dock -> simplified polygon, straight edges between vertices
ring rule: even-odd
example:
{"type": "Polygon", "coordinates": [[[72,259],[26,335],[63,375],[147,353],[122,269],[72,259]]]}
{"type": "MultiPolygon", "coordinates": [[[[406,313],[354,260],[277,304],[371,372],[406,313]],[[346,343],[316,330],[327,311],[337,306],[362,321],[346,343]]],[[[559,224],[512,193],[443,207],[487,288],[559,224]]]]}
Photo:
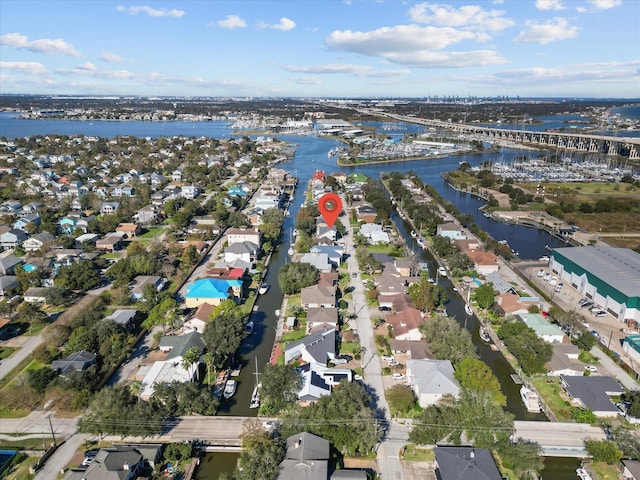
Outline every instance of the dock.
{"type": "Polygon", "coordinates": [[[510,376],[514,383],[518,385],[522,385],[523,384],[523,380],[522,379],[519,375],[515,374],[511,374],[510,376]]]}

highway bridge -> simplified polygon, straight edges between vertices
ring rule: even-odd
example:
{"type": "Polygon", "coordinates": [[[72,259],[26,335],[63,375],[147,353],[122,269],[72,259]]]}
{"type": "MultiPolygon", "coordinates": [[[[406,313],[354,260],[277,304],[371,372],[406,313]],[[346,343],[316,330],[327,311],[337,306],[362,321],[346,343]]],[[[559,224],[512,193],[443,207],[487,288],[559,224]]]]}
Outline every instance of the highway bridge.
{"type": "Polygon", "coordinates": [[[418,124],[436,128],[444,128],[463,134],[480,137],[487,140],[504,141],[533,145],[543,148],[550,148],[589,153],[602,153],[608,155],[618,155],[627,157],[631,159],[640,159],[640,137],[609,136],[584,133],[547,132],[496,128],[426,119],[411,116],[397,115],[379,111],[371,112],[367,112],[387,116],[401,122],[418,124]]]}

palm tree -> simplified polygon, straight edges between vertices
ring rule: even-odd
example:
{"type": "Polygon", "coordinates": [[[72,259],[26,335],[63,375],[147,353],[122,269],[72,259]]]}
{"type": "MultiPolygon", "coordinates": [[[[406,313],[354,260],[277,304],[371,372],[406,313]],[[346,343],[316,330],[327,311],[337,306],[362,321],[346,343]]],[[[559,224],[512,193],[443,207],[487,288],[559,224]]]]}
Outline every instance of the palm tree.
{"type": "Polygon", "coordinates": [[[140,395],[143,389],[143,385],[142,381],[138,380],[133,380],[129,385],[129,391],[137,397],[138,401],[140,401],[140,395]]]}
{"type": "Polygon", "coordinates": [[[215,356],[214,352],[210,351],[204,355],[203,359],[205,364],[207,368],[207,382],[209,386],[210,384],[211,374],[211,370],[214,369],[215,365],[215,356]]]}
{"type": "MultiPolygon", "coordinates": [[[[188,372],[194,363],[198,364],[199,362],[201,351],[196,347],[191,347],[184,355],[182,361],[182,365],[184,369],[188,372]]],[[[198,366],[196,364],[196,378],[199,382],[199,377],[198,366]]]]}

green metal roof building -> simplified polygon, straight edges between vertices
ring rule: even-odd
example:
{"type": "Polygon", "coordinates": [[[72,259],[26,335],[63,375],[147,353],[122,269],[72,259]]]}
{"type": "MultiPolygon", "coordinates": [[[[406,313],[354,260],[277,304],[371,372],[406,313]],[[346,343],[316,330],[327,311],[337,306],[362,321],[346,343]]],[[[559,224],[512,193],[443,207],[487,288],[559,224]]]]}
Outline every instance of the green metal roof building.
{"type": "Polygon", "coordinates": [[[636,320],[640,324],[640,254],[630,249],[611,247],[585,246],[553,249],[549,268],[564,281],[568,283],[620,321],[636,320]]]}
{"type": "Polygon", "coordinates": [[[623,346],[623,350],[633,359],[640,364],[640,335],[636,334],[634,335],[629,335],[624,338],[623,346]]]}

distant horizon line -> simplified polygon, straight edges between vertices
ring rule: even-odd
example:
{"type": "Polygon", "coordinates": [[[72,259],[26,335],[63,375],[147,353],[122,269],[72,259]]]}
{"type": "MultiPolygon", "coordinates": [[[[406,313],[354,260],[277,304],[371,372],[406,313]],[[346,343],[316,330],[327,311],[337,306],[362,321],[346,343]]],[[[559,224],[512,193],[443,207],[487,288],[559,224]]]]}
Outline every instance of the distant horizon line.
{"type": "Polygon", "coordinates": [[[109,94],[86,94],[82,95],[74,94],[18,93],[0,93],[0,97],[35,97],[89,99],[145,99],[150,100],[159,99],[180,99],[184,100],[205,99],[217,99],[241,101],[260,100],[282,100],[286,99],[299,100],[349,100],[360,101],[367,100],[390,101],[421,101],[430,100],[464,102],[469,100],[516,101],[544,100],[559,101],[595,101],[640,102],[640,98],[626,97],[588,97],[550,96],[528,97],[497,95],[499,96],[470,96],[448,95],[432,95],[417,97],[374,96],[368,97],[346,96],[253,96],[248,95],[244,96],[184,95],[153,95],[123,94],[119,95],[109,94]]]}

